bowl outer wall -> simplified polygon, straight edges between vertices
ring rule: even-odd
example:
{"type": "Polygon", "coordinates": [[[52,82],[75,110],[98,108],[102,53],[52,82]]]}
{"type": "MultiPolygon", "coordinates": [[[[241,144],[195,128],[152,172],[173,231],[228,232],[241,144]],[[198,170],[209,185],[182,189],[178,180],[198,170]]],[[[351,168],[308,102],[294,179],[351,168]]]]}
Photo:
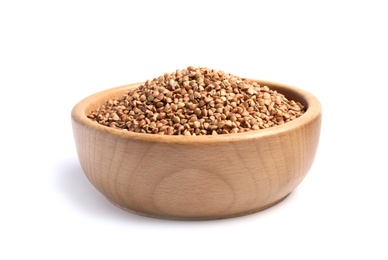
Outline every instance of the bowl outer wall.
{"type": "Polygon", "coordinates": [[[303,90],[282,84],[265,81],[253,80],[283,94],[288,98],[301,102],[307,107],[306,113],[297,119],[280,126],[242,133],[213,136],[164,136],[148,134],[141,134],[105,127],[87,118],[87,114],[96,109],[109,100],[127,93],[129,89],[137,86],[142,83],[132,84],[99,92],[84,99],[72,109],[72,122],[77,151],[82,168],[91,183],[113,203],[122,208],[142,214],[166,218],[201,219],[221,218],[245,214],[263,209],[287,196],[303,179],[313,163],[319,140],[321,117],[321,104],[313,95],[303,90]]]}

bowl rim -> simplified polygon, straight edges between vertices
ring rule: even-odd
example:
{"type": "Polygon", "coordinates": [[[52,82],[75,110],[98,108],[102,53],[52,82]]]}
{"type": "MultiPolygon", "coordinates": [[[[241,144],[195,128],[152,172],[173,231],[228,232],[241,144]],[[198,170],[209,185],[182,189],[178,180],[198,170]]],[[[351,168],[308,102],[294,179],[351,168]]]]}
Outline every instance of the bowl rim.
{"type": "MultiPolygon", "coordinates": [[[[295,130],[308,124],[321,116],[322,110],[320,102],[314,95],[302,89],[281,83],[270,81],[254,79],[247,79],[261,84],[267,86],[271,89],[276,89],[279,93],[284,94],[283,91],[293,93],[302,99],[296,100],[304,104],[307,108],[303,115],[291,121],[281,125],[278,125],[268,128],[239,133],[212,135],[189,136],[177,135],[162,135],[143,133],[138,133],[104,126],[88,118],[86,112],[93,101],[99,101],[109,93],[118,93],[123,94],[127,93],[129,89],[137,87],[145,82],[134,83],[107,89],[93,94],[79,101],[73,108],[71,112],[71,117],[73,124],[79,124],[91,130],[108,134],[121,138],[147,142],[163,142],[179,144],[198,144],[211,143],[230,142],[256,139],[291,131],[295,130]]],[[[288,97],[285,93],[286,98],[293,99],[288,97]]]]}

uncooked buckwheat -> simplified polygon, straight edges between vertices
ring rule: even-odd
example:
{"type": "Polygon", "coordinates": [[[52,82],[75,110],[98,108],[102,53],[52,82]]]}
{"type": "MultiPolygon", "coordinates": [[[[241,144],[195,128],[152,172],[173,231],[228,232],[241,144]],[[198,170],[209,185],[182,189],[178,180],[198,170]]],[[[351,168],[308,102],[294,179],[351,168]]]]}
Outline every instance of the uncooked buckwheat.
{"type": "Polygon", "coordinates": [[[110,100],[103,106],[89,114],[89,118],[105,126],[140,133],[168,135],[211,135],[237,133],[267,128],[288,122],[302,115],[305,110],[302,104],[293,100],[289,100],[283,95],[265,86],[261,86],[255,82],[216,70],[203,67],[196,67],[190,66],[185,69],[176,71],[170,74],[166,73],[131,90],[123,96],[115,100],[110,100]]]}

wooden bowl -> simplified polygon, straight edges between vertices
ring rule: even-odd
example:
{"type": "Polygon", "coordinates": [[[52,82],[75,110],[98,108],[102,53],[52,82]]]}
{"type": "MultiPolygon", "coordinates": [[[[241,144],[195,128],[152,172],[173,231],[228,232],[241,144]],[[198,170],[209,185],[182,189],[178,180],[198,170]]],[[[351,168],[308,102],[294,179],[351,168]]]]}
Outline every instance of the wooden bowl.
{"type": "Polygon", "coordinates": [[[120,208],[142,215],[173,219],[215,219],[233,217],[253,213],[270,207],[283,200],[302,180],[310,169],[314,159],[319,140],[321,120],[321,106],[319,101],[312,95],[303,90],[282,84],[257,80],[252,80],[276,90],[288,98],[301,102],[308,110],[300,117],[282,125],[270,128],[234,134],[195,136],[171,136],[136,133],[103,126],[87,118],[88,113],[104,104],[107,100],[117,98],[142,83],[133,84],[106,90],[87,97],[77,104],[72,111],[72,125],[79,159],[83,170],[90,181],[107,199],[120,208]]]}

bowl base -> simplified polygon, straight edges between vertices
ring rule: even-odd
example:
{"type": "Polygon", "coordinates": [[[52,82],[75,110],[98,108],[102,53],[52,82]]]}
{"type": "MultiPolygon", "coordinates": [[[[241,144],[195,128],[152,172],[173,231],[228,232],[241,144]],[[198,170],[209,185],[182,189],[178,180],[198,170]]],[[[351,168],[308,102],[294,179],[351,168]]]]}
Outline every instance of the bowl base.
{"type": "Polygon", "coordinates": [[[235,214],[226,215],[210,216],[198,216],[186,217],[188,216],[183,217],[170,215],[162,215],[152,214],[136,211],[119,205],[107,198],[108,201],[117,207],[125,211],[138,215],[152,218],[170,220],[187,220],[192,221],[199,220],[212,220],[223,219],[239,217],[248,215],[262,211],[274,206],[279,203],[281,202],[288,197],[291,193],[288,194],[282,198],[274,202],[253,210],[243,212],[235,214]]]}

